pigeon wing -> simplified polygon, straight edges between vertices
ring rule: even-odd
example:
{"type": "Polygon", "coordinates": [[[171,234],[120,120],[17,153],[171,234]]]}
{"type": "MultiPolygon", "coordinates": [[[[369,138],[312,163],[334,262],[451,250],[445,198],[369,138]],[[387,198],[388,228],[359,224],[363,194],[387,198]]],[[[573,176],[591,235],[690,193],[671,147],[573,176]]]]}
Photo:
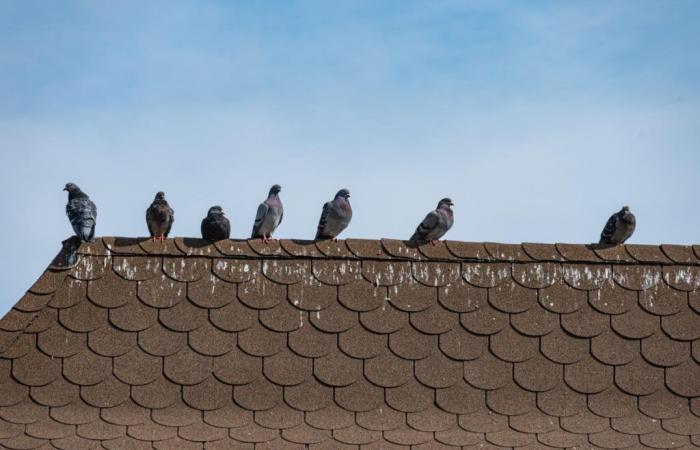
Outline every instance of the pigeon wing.
{"type": "Polygon", "coordinates": [[[330,207],[330,202],[328,202],[323,205],[322,211],[317,229],[316,240],[324,236],[324,232],[328,218],[330,207]]]}
{"type": "Polygon", "coordinates": [[[96,204],[92,201],[88,199],[88,203],[92,212],[92,217],[95,221],[97,218],[97,208],[96,204]]]}
{"type": "Polygon", "coordinates": [[[88,240],[92,241],[94,240],[97,215],[97,208],[96,204],[89,199],[88,198],[87,202],[90,208],[91,213],[92,223],[90,234],[88,238],[88,240]]]}
{"type": "Polygon", "coordinates": [[[424,240],[428,233],[434,229],[438,226],[440,219],[438,211],[431,211],[418,226],[414,234],[411,238],[411,241],[415,241],[424,240]]]}
{"type": "Polygon", "coordinates": [[[221,217],[222,226],[222,230],[224,231],[225,238],[228,239],[230,238],[230,234],[231,228],[230,221],[225,217],[221,217]]]}
{"type": "Polygon", "coordinates": [[[167,229],[164,234],[164,237],[168,237],[169,233],[170,233],[172,226],[174,222],[174,210],[170,207],[166,205],[165,207],[167,212],[167,217],[168,225],[167,229]]]}
{"type": "Polygon", "coordinates": [[[201,234],[203,239],[207,239],[209,235],[208,231],[209,225],[209,217],[205,217],[201,222],[200,231],[201,229],[201,234]]]}
{"type": "Polygon", "coordinates": [[[146,221],[150,236],[155,236],[155,233],[152,227],[152,219],[151,217],[153,205],[151,205],[146,211],[146,221]]]}
{"type": "Polygon", "coordinates": [[[253,227],[252,236],[253,238],[259,235],[259,231],[263,221],[267,214],[270,207],[264,202],[259,205],[256,215],[253,227]]]}
{"type": "Polygon", "coordinates": [[[609,243],[612,237],[616,230],[617,218],[617,213],[611,216],[607,222],[601,234],[599,244],[609,243]]]}

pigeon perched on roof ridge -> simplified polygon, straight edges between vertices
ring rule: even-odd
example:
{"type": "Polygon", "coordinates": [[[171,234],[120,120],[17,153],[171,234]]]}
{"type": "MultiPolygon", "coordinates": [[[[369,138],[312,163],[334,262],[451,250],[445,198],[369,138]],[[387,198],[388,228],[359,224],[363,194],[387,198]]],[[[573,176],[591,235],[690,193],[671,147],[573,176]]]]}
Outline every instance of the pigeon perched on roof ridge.
{"type": "Polygon", "coordinates": [[[257,210],[251,235],[251,239],[260,238],[267,244],[272,238],[273,233],[282,221],[283,217],[283,206],[279,197],[281,186],[276,184],[270,188],[267,199],[260,204],[257,210]]]}
{"type": "Polygon", "coordinates": [[[323,207],[316,234],[315,239],[331,239],[336,240],[338,235],[348,226],[352,218],[352,209],[349,201],[350,193],[348,189],[341,189],[336,194],[333,200],[325,203],[323,207]]]}
{"type": "Polygon", "coordinates": [[[453,225],[454,221],[453,212],[451,208],[454,204],[450,198],[442,198],[438,204],[436,209],[427,214],[423,220],[418,226],[409,241],[416,245],[422,245],[429,242],[434,245],[440,238],[444,236],[453,225]]]}
{"type": "Polygon", "coordinates": [[[617,245],[622,244],[631,237],[636,227],[636,217],[631,212],[628,206],[623,206],[621,210],[613,214],[608,220],[600,236],[599,244],[604,245],[617,245]]]}
{"type": "Polygon", "coordinates": [[[226,218],[221,206],[216,205],[209,208],[207,215],[201,222],[201,231],[203,240],[216,241],[227,239],[230,237],[230,221],[226,218]]]}
{"type": "Polygon", "coordinates": [[[146,212],[146,221],[150,235],[153,241],[159,240],[162,241],[167,238],[174,221],[174,211],[165,199],[165,194],[160,190],[156,195],[153,201],[146,212]]]}
{"type": "Polygon", "coordinates": [[[94,202],[74,183],[67,183],[63,190],[68,192],[68,201],[66,207],[66,214],[76,235],[81,241],[94,242],[97,213],[97,208],[94,202]]]}

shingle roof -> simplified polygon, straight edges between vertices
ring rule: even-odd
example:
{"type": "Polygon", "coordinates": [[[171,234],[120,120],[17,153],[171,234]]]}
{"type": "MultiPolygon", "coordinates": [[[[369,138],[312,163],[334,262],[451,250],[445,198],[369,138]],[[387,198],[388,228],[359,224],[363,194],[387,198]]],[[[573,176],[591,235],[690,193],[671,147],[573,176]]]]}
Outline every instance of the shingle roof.
{"type": "Polygon", "coordinates": [[[199,240],[178,238],[161,244],[122,238],[106,238],[81,247],[76,265],[68,266],[62,253],[0,323],[0,447],[14,449],[257,449],[433,449],[477,446],[481,448],[700,448],[700,246],[622,246],[605,249],[581,245],[467,243],[450,241],[417,249],[395,240],[318,242],[284,240],[265,245],[255,241],[223,241],[211,246],[199,240]]]}

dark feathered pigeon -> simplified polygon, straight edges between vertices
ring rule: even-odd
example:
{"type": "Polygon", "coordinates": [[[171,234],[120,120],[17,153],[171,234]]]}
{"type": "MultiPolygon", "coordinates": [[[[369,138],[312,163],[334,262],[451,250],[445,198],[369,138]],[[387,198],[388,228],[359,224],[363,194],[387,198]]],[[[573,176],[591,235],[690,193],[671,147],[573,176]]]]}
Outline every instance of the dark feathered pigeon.
{"type": "Polygon", "coordinates": [[[454,221],[452,208],[453,204],[450,198],[443,198],[438,204],[436,210],[430,212],[418,226],[410,241],[417,245],[422,245],[429,242],[434,245],[453,225],[454,221]]]}
{"type": "Polygon", "coordinates": [[[607,222],[601,234],[599,244],[616,245],[624,243],[634,232],[636,225],[636,218],[630,211],[629,206],[623,206],[621,210],[611,216],[607,222]]]}
{"type": "Polygon", "coordinates": [[[271,187],[267,199],[259,205],[254,222],[251,238],[261,238],[266,244],[271,238],[272,234],[282,221],[283,215],[283,206],[279,197],[279,193],[281,190],[281,186],[276,184],[271,187]]]}
{"type": "Polygon", "coordinates": [[[72,183],[67,183],[63,190],[68,192],[68,202],[66,206],[66,213],[77,237],[82,241],[88,241],[93,242],[94,240],[97,212],[97,207],[83,191],[76,185],[72,183]]]}
{"type": "Polygon", "coordinates": [[[168,235],[172,227],[174,220],[174,211],[165,199],[165,195],[162,191],[157,193],[152,203],[146,211],[146,220],[150,235],[153,241],[158,240],[164,241],[168,235]]]}
{"type": "Polygon", "coordinates": [[[221,206],[212,206],[208,211],[207,216],[201,221],[201,231],[203,239],[211,241],[217,241],[227,239],[230,237],[230,222],[225,216],[221,206]]]}
{"type": "Polygon", "coordinates": [[[327,202],[323,205],[322,213],[319,222],[315,239],[335,239],[350,223],[352,216],[352,209],[349,200],[350,194],[347,189],[342,189],[336,193],[334,200],[327,202]]]}

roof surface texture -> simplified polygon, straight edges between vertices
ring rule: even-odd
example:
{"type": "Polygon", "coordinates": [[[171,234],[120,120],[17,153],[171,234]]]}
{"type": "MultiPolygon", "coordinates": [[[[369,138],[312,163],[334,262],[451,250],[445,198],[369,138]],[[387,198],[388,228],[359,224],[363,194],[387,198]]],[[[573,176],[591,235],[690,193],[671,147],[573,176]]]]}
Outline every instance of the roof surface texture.
{"type": "Polygon", "coordinates": [[[224,241],[211,245],[195,239],[173,239],[160,243],[122,238],[104,238],[80,248],[76,265],[68,265],[61,253],[31,289],[0,322],[0,449],[105,449],[109,450],[327,449],[572,448],[700,448],[700,246],[621,246],[604,249],[581,245],[468,243],[448,241],[415,249],[395,240],[320,242],[282,240],[265,245],[257,241],[224,241]]]}

